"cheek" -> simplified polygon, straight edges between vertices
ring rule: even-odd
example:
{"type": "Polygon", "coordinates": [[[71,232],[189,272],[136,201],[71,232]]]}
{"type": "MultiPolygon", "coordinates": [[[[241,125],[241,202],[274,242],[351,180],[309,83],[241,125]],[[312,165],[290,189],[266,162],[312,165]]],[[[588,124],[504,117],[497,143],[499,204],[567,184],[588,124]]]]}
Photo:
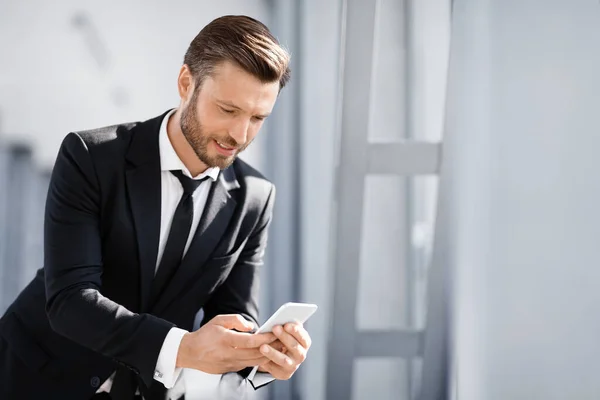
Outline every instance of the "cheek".
{"type": "Polygon", "coordinates": [[[225,130],[227,126],[227,120],[222,113],[218,111],[215,107],[209,107],[205,105],[197,108],[197,120],[203,131],[206,135],[210,135],[225,130]]]}
{"type": "Polygon", "coordinates": [[[215,117],[210,117],[200,120],[203,134],[205,136],[221,136],[227,133],[229,129],[229,122],[217,116],[215,117]]]}

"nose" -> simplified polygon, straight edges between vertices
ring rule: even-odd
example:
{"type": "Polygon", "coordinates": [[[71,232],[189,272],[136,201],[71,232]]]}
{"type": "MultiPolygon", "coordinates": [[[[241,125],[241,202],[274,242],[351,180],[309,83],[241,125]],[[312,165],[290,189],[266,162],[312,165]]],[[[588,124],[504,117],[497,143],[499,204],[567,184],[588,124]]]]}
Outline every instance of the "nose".
{"type": "Polygon", "coordinates": [[[238,118],[230,128],[229,134],[236,142],[240,146],[245,144],[247,140],[249,126],[250,124],[250,120],[246,118],[238,118]]]}

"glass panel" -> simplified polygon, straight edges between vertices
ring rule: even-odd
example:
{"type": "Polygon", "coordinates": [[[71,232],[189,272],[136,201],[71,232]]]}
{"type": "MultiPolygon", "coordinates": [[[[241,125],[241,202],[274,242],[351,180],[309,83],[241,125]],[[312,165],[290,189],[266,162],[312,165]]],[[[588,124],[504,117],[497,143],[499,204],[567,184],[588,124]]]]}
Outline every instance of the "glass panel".
{"type": "Polygon", "coordinates": [[[405,31],[406,27],[404,14],[405,6],[405,1],[386,0],[380,0],[377,12],[375,29],[372,80],[372,95],[370,115],[369,142],[396,141],[406,137],[406,112],[407,108],[406,101],[407,92],[406,77],[406,48],[405,31]]]}
{"type": "Polygon", "coordinates": [[[407,327],[408,314],[407,284],[408,286],[407,267],[408,256],[407,185],[406,178],[391,176],[368,176],[365,181],[364,205],[357,306],[357,329],[399,329],[407,327]]]}
{"type": "Polygon", "coordinates": [[[388,400],[410,400],[410,389],[408,364],[408,360],[396,359],[387,359],[363,358],[355,361],[354,366],[354,376],[352,380],[352,400],[363,400],[367,399],[388,400]]]}
{"type": "Polygon", "coordinates": [[[427,278],[433,244],[435,228],[435,221],[437,206],[438,176],[421,176],[411,179],[410,198],[411,227],[411,240],[410,269],[413,283],[411,296],[412,302],[412,319],[411,326],[421,329],[425,327],[427,278]]]}
{"type": "Polygon", "coordinates": [[[427,275],[432,247],[437,196],[437,176],[420,176],[411,178],[391,176],[370,175],[366,178],[365,183],[363,222],[357,304],[357,329],[421,329],[425,326],[427,275]]]}

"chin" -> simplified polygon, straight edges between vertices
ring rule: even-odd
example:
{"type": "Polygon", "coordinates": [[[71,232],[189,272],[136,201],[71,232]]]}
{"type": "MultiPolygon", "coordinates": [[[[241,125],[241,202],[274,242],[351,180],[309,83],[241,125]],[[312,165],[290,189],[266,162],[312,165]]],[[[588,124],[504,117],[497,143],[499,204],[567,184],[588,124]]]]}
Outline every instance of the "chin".
{"type": "Polygon", "coordinates": [[[230,157],[225,158],[217,156],[218,157],[212,157],[207,164],[206,162],[204,163],[208,165],[211,167],[217,167],[222,170],[223,169],[225,169],[231,165],[235,160],[237,156],[238,155],[230,157]]]}
{"type": "Polygon", "coordinates": [[[218,166],[222,170],[227,168],[232,165],[235,160],[235,157],[228,159],[225,161],[221,162],[218,166]]]}

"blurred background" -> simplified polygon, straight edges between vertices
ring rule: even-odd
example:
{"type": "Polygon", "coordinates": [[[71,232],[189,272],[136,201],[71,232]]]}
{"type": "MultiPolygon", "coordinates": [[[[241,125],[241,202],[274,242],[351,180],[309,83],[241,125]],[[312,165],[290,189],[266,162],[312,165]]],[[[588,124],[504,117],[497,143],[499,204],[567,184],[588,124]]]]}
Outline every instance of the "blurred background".
{"type": "MultiPolygon", "coordinates": [[[[48,179],[60,143],[67,132],[151,118],[178,104],[176,79],[187,45],[204,25],[224,14],[248,14],[266,23],[292,54],[292,79],[259,137],[243,156],[277,185],[278,195],[261,286],[261,323],[285,301],[315,302],[320,308],[306,325],[314,341],[308,359],[291,381],[278,382],[252,394],[252,398],[282,400],[383,399],[412,400],[600,399],[600,320],[600,245],[600,179],[596,176],[600,131],[600,3],[594,0],[359,0],[88,1],[0,0],[0,314],[42,265],[42,223],[48,179]]],[[[219,377],[186,370],[184,375],[193,399],[212,398],[219,377]]]]}

